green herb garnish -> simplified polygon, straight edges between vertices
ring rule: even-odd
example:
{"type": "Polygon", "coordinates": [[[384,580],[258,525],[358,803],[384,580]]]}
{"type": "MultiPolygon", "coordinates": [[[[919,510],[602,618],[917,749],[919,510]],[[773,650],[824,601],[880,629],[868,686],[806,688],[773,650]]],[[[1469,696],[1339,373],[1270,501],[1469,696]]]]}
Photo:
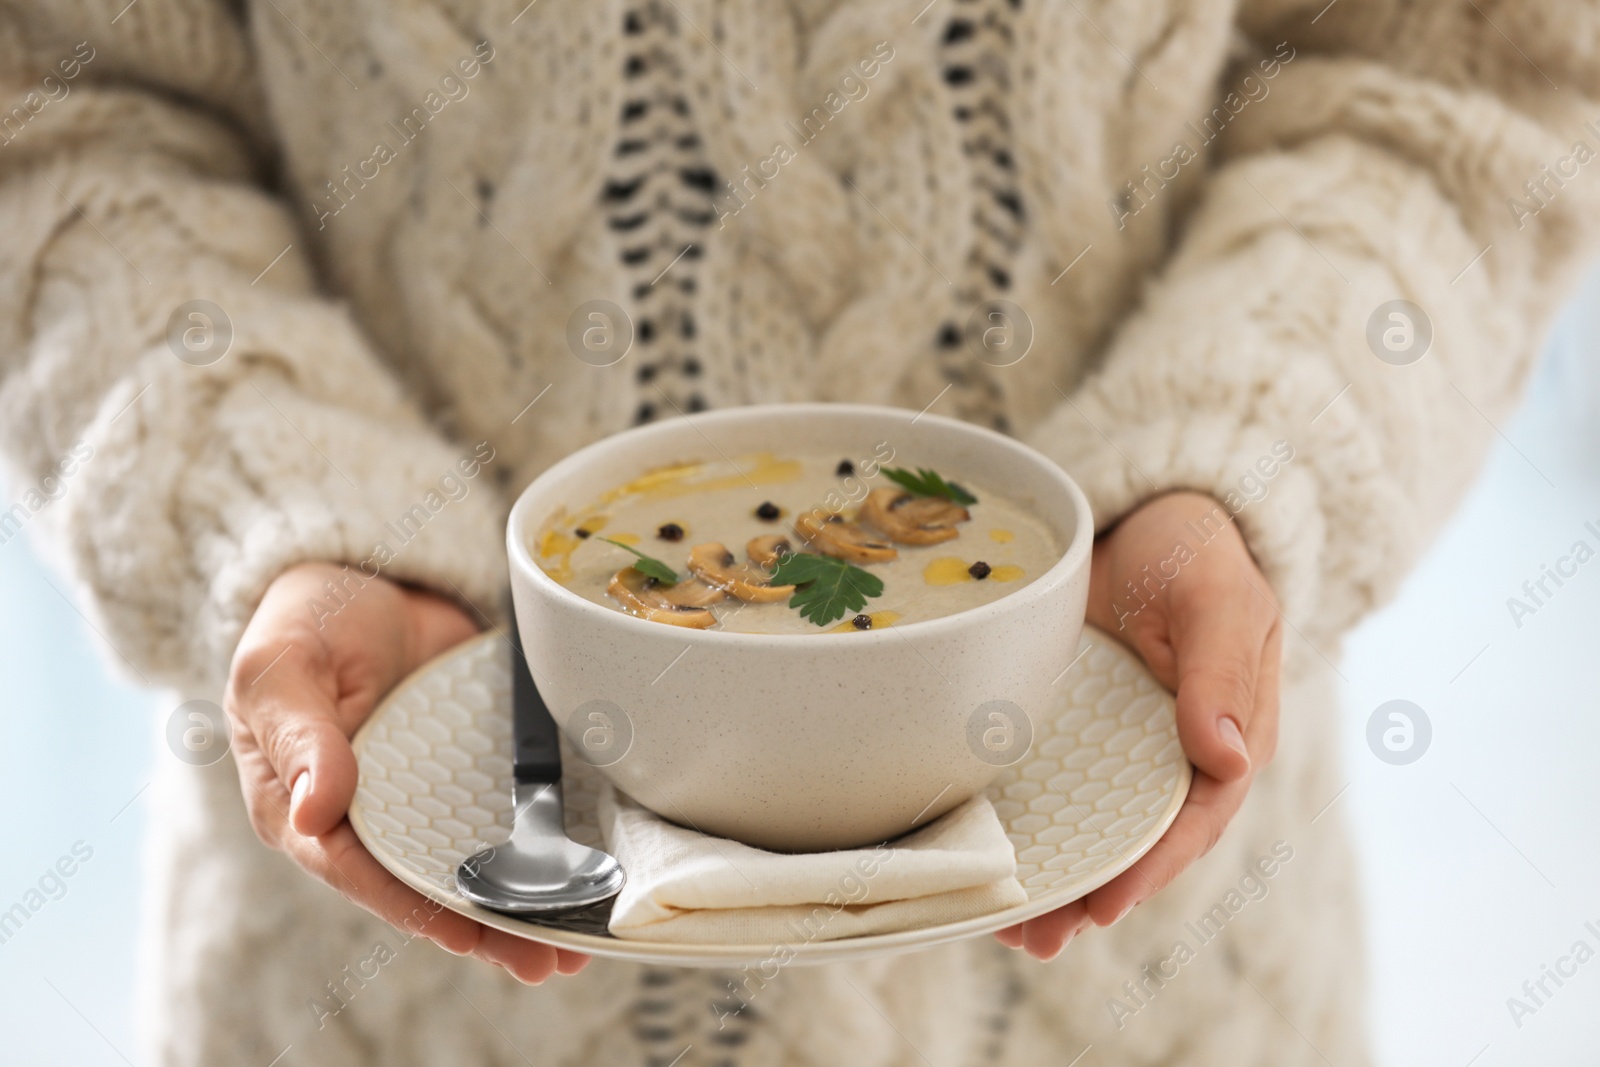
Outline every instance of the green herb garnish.
{"type": "Polygon", "coordinates": [[[664,585],[673,585],[679,581],[679,576],[673,569],[663,562],[636,550],[630,546],[610,538],[601,537],[597,539],[623,549],[637,557],[638,562],[632,564],[634,569],[664,585]]]}
{"type": "Polygon", "coordinates": [[[947,481],[932,469],[920,468],[915,473],[899,468],[884,468],[881,473],[913,494],[931,497],[941,497],[963,506],[969,506],[978,502],[975,497],[961,486],[947,481]]]}
{"type": "Polygon", "coordinates": [[[885,586],[880,578],[848,562],[829,556],[809,554],[784,554],[773,568],[771,580],[774,585],[796,585],[796,590],[788,605],[798,609],[803,617],[819,626],[825,626],[843,617],[861,611],[868,599],[882,595],[885,586]]]}

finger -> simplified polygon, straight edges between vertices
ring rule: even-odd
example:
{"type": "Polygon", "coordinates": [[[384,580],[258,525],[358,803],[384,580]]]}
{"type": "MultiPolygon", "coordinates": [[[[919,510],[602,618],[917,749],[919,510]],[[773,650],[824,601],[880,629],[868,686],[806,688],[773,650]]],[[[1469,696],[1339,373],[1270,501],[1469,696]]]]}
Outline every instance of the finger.
{"type": "Polygon", "coordinates": [[[584,969],[591,961],[592,957],[586,954],[566,949],[558,949],[557,973],[566,976],[575,975],[584,969]]]}
{"type": "Polygon", "coordinates": [[[357,763],[343,728],[337,718],[336,683],[324,649],[308,640],[290,640],[275,650],[270,642],[240,652],[235,664],[228,697],[229,711],[252,737],[290,795],[288,822],[299,835],[314,836],[327,832],[340,823],[353,797],[357,782],[357,763]]]}
{"type": "Polygon", "coordinates": [[[478,945],[473,952],[474,956],[502,967],[524,984],[539,985],[558,970],[559,954],[555,947],[521,938],[494,928],[484,927],[478,945]]]}
{"type": "Polygon", "coordinates": [[[1261,767],[1272,759],[1277,749],[1280,714],[1280,682],[1282,663],[1282,625],[1274,625],[1264,648],[1256,686],[1256,701],[1246,739],[1254,766],[1261,767]]]}
{"type": "Polygon", "coordinates": [[[1192,764],[1219,781],[1235,781],[1250,774],[1251,761],[1245,739],[1256,702],[1258,674],[1269,626],[1254,607],[1254,594],[1246,591],[1242,600],[1238,591],[1207,582],[1208,587],[1173,603],[1173,643],[1177,664],[1176,714],[1180,740],[1192,764]]]}
{"type": "Polygon", "coordinates": [[[284,840],[284,849],[304,869],[364,909],[405,932],[424,937],[456,955],[473,954],[487,928],[412,890],[382,867],[361,844],[347,820],[328,833],[314,838],[290,834],[284,840]]]}
{"type": "Polygon", "coordinates": [[[1249,779],[1223,783],[1202,773],[1197,773],[1187,798],[1173,824],[1151,850],[1115,879],[1089,894],[1084,900],[1089,913],[1095,923],[1103,927],[1113,925],[1135,906],[1164,888],[1186,868],[1210,851],[1243,802],[1249,787],[1249,779]]]}
{"type": "Polygon", "coordinates": [[[995,939],[1008,948],[1019,949],[1023,946],[1023,923],[993,932],[995,939]]]}
{"type": "Polygon", "coordinates": [[[590,960],[581,953],[564,952],[546,944],[523,939],[483,925],[415,892],[384,869],[359,841],[347,820],[330,833],[318,838],[291,837],[287,851],[303,867],[361,907],[412,936],[422,936],[457,956],[469,955],[499,965],[526,984],[540,984],[553,973],[577,974],[590,960]]]}
{"type": "Polygon", "coordinates": [[[524,984],[539,985],[553,974],[566,976],[575,975],[587,966],[591,959],[588,955],[529,940],[494,928],[485,927],[478,946],[473,952],[474,956],[502,967],[524,984]]]}
{"type": "Polygon", "coordinates": [[[1089,921],[1089,915],[1084,901],[1080,900],[1023,923],[1022,947],[1032,956],[1044,962],[1052,961],[1089,921]]]}

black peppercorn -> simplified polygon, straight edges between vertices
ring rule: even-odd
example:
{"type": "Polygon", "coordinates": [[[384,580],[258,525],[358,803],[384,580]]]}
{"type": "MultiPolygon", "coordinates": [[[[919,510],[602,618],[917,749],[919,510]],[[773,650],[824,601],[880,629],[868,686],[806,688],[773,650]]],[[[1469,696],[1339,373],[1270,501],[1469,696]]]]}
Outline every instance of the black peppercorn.
{"type": "Polygon", "coordinates": [[[990,575],[992,569],[989,564],[983,561],[977,561],[968,568],[968,573],[975,579],[981,580],[990,575]]]}
{"type": "Polygon", "coordinates": [[[836,474],[841,477],[853,475],[855,472],[855,467],[852,461],[848,459],[841,460],[836,469],[836,474]]]}
{"type": "Polygon", "coordinates": [[[781,513],[779,508],[773,502],[767,501],[759,505],[755,512],[756,516],[761,519],[767,521],[772,521],[778,519],[781,513]]]}
{"type": "Polygon", "coordinates": [[[588,539],[592,534],[593,532],[583,527],[579,527],[574,530],[574,535],[580,539],[588,539]]]}
{"type": "Polygon", "coordinates": [[[853,626],[859,630],[866,630],[871,628],[873,624],[871,617],[866,614],[857,614],[852,620],[853,626]]]}
{"type": "Polygon", "coordinates": [[[676,542],[682,540],[685,532],[679,524],[675,523],[666,523],[658,528],[657,534],[660,539],[671,542],[676,542]]]}

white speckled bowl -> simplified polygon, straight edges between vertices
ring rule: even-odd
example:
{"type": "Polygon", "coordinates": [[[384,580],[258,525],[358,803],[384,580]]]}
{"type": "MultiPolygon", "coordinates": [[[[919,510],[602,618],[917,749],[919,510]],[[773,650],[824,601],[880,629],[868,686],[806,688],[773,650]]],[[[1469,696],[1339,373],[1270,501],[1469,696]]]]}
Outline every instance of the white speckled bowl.
{"type": "Polygon", "coordinates": [[[1084,620],[1093,527],[1087,499],[1060,467],[1011,438],[958,421],[887,407],[798,403],[727,409],[638,428],[592,444],[551,467],[526,488],[510,513],[508,536],[512,589],[524,650],[553,716],[576,746],[600,736],[595,761],[614,784],[669,820],[768,849],[799,851],[851,847],[895,837],[943,813],[984,788],[1006,764],[1022,759],[1029,725],[1022,721],[998,756],[979,741],[996,723],[981,706],[1006,700],[1028,715],[1044,711],[1052,684],[1073,662],[1084,620]],[[896,450],[890,465],[929,466],[1032,508],[1065,545],[1063,557],[1044,574],[996,602],[946,617],[868,632],[793,636],[685,629],[646,621],[586,600],[549,578],[530,555],[529,541],[557,508],[582,507],[606,489],[667,463],[768,452],[870,457],[883,441],[896,450]]]}

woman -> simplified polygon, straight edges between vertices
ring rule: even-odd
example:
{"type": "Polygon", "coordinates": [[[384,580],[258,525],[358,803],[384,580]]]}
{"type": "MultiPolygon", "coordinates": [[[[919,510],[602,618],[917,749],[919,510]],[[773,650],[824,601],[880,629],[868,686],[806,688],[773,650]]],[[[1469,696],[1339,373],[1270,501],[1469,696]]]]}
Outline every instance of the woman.
{"type": "Polygon", "coordinates": [[[9,111],[0,117],[0,211],[12,252],[0,289],[5,449],[28,483],[89,451],[37,526],[62,552],[106,641],[143,679],[228,704],[237,774],[171,763],[158,777],[148,930],[150,1053],[160,1063],[935,1064],[1102,1062],[1199,1065],[1362,1063],[1358,936],[1329,739],[1339,636],[1394,588],[1468,482],[1525,376],[1541,330],[1594,241],[1597,193],[1584,166],[1600,143],[1596,4],[1367,0],[1040,3],[1029,0],[558,3],[12,0],[0,8],[9,111]],[[504,582],[500,535],[506,495],[570,449],[631,424],[737,403],[813,399],[880,401],[978,420],[1018,434],[1061,463],[1088,491],[1099,523],[1090,619],[1128,642],[1172,689],[1197,782],[1175,827],[1135,868],[1084,900],[989,940],[871,964],[790,970],[735,1012],[726,974],[593,963],[431,912],[363,852],[343,818],[355,784],[348,738],[384,691],[416,664],[485,626],[504,582]],[[335,614],[308,610],[328,579],[391,540],[374,580],[335,614]],[[478,471],[396,540],[384,532],[467,458],[478,471]],[[1184,931],[1221,904],[1229,921],[1204,942],[1184,931]],[[392,952],[383,919],[416,932],[392,952]]]}

